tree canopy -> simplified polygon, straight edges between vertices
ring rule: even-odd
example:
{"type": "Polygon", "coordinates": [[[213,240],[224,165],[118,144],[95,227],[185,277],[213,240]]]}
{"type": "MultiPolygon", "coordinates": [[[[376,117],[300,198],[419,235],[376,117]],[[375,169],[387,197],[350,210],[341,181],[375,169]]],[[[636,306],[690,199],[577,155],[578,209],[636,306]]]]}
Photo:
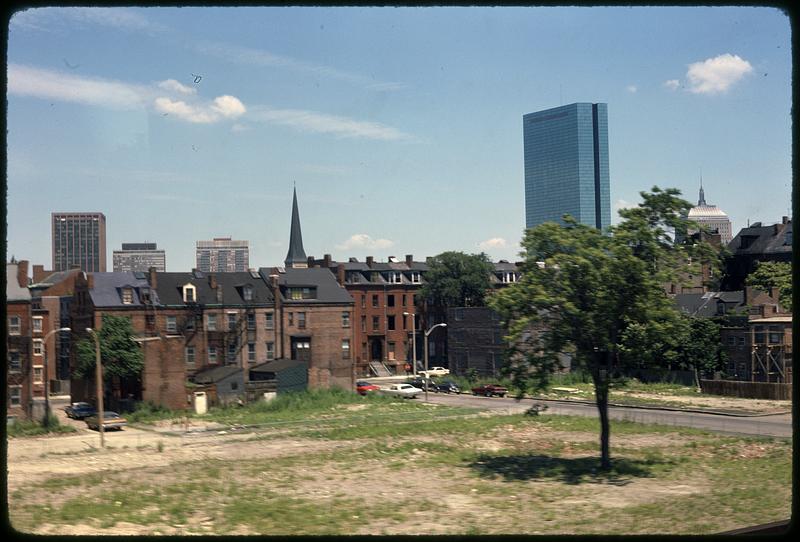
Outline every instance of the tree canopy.
{"type": "Polygon", "coordinates": [[[684,231],[688,226],[685,216],[692,204],[680,198],[678,190],[653,187],[652,192],[641,192],[643,202],[637,207],[619,211],[623,222],[604,232],[565,216],[565,224],[548,223],[526,230],[522,244],[524,259],[520,281],[492,296],[489,303],[501,316],[508,326],[510,343],[509,372],[520,389],[543,388],[559,366],[559,354],[571,354],[572,366],[592,374],[601,422],[601,463],[604,468],[610,467],[608,409],[608,392],[618,373],[629,364],[649,365],[661,363],[660,353],[670,350],[677,359],[672,339],[682,327],[680,314],[663,286],[676,279],[688,261],[701,261],[714,257],[714,251],[692,239],[679,244],[674,241],[674,231],[684,231]]]}
{"type": "Polygon", "coordinates": [[[770,288],[778,288],[780,301],[783,308],[789,312],[792,312],[792,267],[790,262],[780,262],[766,261],[764,262],[758,262],[756,269],[746,279],[746,285],[768,292],[770,288]]]}
{"type": "Polygon", "coordinates": [[[470,307],[483,306],[486,293],[491,288],[490,275],[493,271],[493,266],[491,261],[485,253],[475,254],[467,254],[455,251],[448,251],[431,258],[428,263],[428,270],[425,275],[426,282],[421,291],[421,296],[433,305],[442,306],[465,306],[470,307]]]}
{"type": "MultiPolygon", "coordinates": [[[[144,358],[141,348],[133,339],[134,335],[131,322],[128,318],[110,315],[103,315],[101,328],[97,332],[100,344],[101,361],[106,377],[114,376],[123,377],[139,377],[144,365],[144,358]]],[[[77,342],[77,365],[75,373],[77,377],[86,377],[92,374],[95,369],[96,358],[94,338],[88,337],[77,342]]]]}

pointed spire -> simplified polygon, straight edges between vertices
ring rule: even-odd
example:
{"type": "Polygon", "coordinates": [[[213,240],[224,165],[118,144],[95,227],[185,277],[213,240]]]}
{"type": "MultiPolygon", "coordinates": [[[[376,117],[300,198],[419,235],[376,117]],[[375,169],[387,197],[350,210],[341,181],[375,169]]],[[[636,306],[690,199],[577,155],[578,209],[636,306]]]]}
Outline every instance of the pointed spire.
{"type": "Polygon", "coordinates": [[[303,247],[296,191],[296,185],[293,191],[293,201],[289,247],[285,263],[286,268],[297,267],[307,267],[307,257],[303,247]]]}
{"type": "Polygon", "coordinates": [[[700,186],[699,195],[698,206],[703,206],[707,205],[704,196],[704,190],[702,184],[702,175],[701,173],[700,180],[700,186]]]}

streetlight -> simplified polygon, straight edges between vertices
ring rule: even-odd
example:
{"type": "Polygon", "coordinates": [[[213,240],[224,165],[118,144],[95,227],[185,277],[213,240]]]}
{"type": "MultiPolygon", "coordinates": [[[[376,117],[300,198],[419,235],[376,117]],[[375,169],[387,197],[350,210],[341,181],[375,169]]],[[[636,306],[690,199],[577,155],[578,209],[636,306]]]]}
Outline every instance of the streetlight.
{"type": "Polygon", "coordinates": [[[44,426],[49,428],[50,422],[49,388],[48,390],[49,378],[47,352],[47,341],[51,335],[58,332],[71,331],[71,328],[67,327],[61,327],[63,328],[54,329],[48,332],[45,336],[42,342],[44,366],[44,385],[45,409],[44,426]]]}
{"type": "Polygon", "coordinates": [[[104,448],[104,416],[102,372],[100,347],[99,338],[96,332],[91,328],[86,328],[87,332],[92,335],[95,343],[96,357],[96,380],[98,428],[100,437],[100,444],[101,448],[104,448]]]}
{"type": "Polygon", "coordinates": [[[448,325],[445,323],[436,324],[426,331],[424,335],[424,352],[425,374],[424,388],[425,394],[425,399],[427,403],[428,397],[428,358],[429,354],[428,347],[428,337],[433,330],[438,327],[445,327],[448,325]]]}
{"type": "Polygon", "coordinates": [[[416,314],[414,313],[403,312],[404,316],[412,316],[412,354],[413,372],[413,376],[417,376],[416,357],[415,339],[416,333],[416,314]]]}

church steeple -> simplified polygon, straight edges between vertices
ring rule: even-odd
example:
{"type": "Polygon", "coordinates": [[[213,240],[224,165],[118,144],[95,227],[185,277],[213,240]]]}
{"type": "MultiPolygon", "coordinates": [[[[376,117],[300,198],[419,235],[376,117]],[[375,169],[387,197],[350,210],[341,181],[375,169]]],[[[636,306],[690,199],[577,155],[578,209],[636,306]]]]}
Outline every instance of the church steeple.
{"type": "Polygon", "coordinates": [[[296,187],[294,188],[293,201],[289,246],[289,250],[284,263],[287,268],[303,268],[307,267],[307,257],[303,247],[296,191],[296,187]]]}

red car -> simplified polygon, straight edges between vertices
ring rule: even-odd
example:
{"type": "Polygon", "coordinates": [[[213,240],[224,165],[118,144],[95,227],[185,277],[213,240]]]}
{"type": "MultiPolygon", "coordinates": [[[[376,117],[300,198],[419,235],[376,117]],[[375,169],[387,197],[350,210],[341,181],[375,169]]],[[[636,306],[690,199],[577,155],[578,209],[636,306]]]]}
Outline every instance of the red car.
{"type": "Polygon", "coordinates": [[[366,395],[367,393],[376,391],[380,389],[380,387],[376,385],[370,383],[366,381],[356,381],[356,391],[361,395],[366,395]]]}
{"type": "Polygon", "coordinates": [[[472,388],[473,395],[483,395],[487,397],[495,396],[504,397],[508,392],[507,388],[496,384],[488,384],[472,388]]]}

